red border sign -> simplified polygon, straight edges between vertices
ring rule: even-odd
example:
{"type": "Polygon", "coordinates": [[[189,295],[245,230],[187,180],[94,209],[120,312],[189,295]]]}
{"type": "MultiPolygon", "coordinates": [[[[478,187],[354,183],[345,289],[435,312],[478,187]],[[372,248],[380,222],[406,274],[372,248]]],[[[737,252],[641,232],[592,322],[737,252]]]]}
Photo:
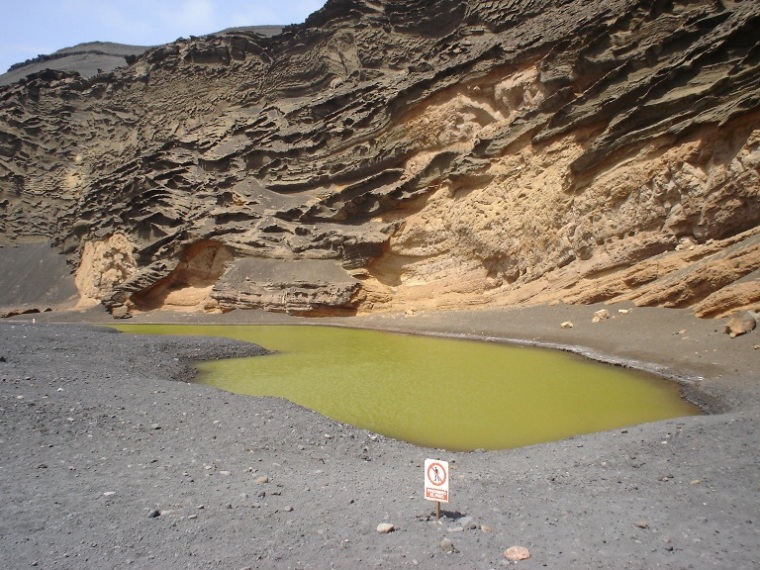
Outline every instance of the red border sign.
{"type": "Polygon", "coordinates": [[[426,459],[425,464],[425,499],[440,502],[449,503],[449,482],[448,463],[445,461],[430,459],[426,459]]]}

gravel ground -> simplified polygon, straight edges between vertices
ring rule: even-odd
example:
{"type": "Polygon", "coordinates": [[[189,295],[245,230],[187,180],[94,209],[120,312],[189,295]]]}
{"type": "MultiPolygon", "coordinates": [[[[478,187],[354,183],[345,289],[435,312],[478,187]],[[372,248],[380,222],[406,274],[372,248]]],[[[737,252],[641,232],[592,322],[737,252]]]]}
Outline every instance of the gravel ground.
{"type": "MultiPolygon", "coordinates": [[[[645,367],[683,381],[690,396],[720,413],[654,423],[513,450],[463,453],[424,449],[337,423],[282,400],[233,395],[191,382],[193,360],[261,353],[257,346],[211,338],[135,337],[77,323],[55,324],[41,321],[104,321],[100,313],[30,315],[0,323],[0,568],[479,568],[724,569],[760,568],[760,451],[756,442],[760,420],[757,332],[731,340],[720,331],[720,321],[698,321],[685,312],[638,309],[595,326],[589,323],[595,307],[552,307],[533,310],[389,315],[339,321],[355,326],[522,341],[571,348],[604,359],[645,367]],[[452,498],[436,524],[433,504],[422,499],[422,464],[428,456],[450,461],[452,498]],[[511,546],[523,546],[532,553],[529,560],[509,562],[502,553],[511,546]],[[377,533],[380,523],[393,524],[393,533],[377,533]],[[573,319],[574,329],[560,330],[558,322],[573,319]]],[[[235,313],[218,317],[155,314],[138,317],[136,321],[203,322],[291,322],[280,316],[235,313]]]]}

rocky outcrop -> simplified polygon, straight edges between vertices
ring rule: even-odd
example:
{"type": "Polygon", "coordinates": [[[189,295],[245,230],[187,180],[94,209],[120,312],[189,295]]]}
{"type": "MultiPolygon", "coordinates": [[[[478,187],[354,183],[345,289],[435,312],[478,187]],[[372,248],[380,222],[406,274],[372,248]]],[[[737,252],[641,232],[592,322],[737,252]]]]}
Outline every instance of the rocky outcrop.
{"type": "Polygon", "coordinates": [[[84,275],[117,234],[129,243],[118,269],[88,293],[112,308],[195,307],[213,311],[247,308],[318,314],[555,302],[584,303],[627,300],[642,305],[693,307],[704,317],[760,305],[760,42],[754,32],[760,23],[760,8],[754,2],[607,0],[381,1],[331,0],[305,22],[273,37],[242,31],[180,41],[145,52],[125,68],[86,79],[72,73],[45,71],[0,90],[0,233],[9,244],[20,235],[48,236],[84,275]]]}
{"type": "Polygon", "coordinates": [[[357,295],[361,285],[329,260],[295,260],[285,264],[279,260],[256,258],[237,259],[213,288],[212,295],[221,310],[243,307],[285,312],[295,315],[307,314],[313,316],[336,314],[355,314],[360,305],[357,295]]]}

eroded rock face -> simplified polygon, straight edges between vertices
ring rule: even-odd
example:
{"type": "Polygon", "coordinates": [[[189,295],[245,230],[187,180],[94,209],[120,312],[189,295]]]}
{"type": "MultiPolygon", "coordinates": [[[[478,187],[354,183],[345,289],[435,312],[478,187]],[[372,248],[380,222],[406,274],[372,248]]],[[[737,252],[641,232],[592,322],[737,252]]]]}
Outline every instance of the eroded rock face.
{"type": "Polygon", "coordinates": [[[760,304],[760,11],[756,2],[599,0],[401,1],[332,0],[305,23],[270,38],[242,31],[178,42],[146,52],[126,68],[88,79],[64,72],[45,72],[0,90],[0,235],[7,244],[23,234],[52,238],[77,266],[92,267],[95,245],[125,239],[130,253],[86,292],[113,308],[260,308],[301,314],[541,303],[560,300],[573,303],[631,300],[638,304],[695,308],[701,316],[716,316],[760,304]]]}

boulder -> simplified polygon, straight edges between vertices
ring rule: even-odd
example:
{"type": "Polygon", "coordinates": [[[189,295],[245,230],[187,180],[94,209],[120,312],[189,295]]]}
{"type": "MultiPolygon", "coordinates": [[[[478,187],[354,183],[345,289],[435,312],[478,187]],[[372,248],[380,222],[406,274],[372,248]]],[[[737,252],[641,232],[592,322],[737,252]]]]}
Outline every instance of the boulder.
{"type": "Polygon", "coordinates": [[[724,331],[732,338],[751,332],[757,327],[757,313],[750,311],[745,311],[734,315],[729,319],[724,328],[724,331]]]}

